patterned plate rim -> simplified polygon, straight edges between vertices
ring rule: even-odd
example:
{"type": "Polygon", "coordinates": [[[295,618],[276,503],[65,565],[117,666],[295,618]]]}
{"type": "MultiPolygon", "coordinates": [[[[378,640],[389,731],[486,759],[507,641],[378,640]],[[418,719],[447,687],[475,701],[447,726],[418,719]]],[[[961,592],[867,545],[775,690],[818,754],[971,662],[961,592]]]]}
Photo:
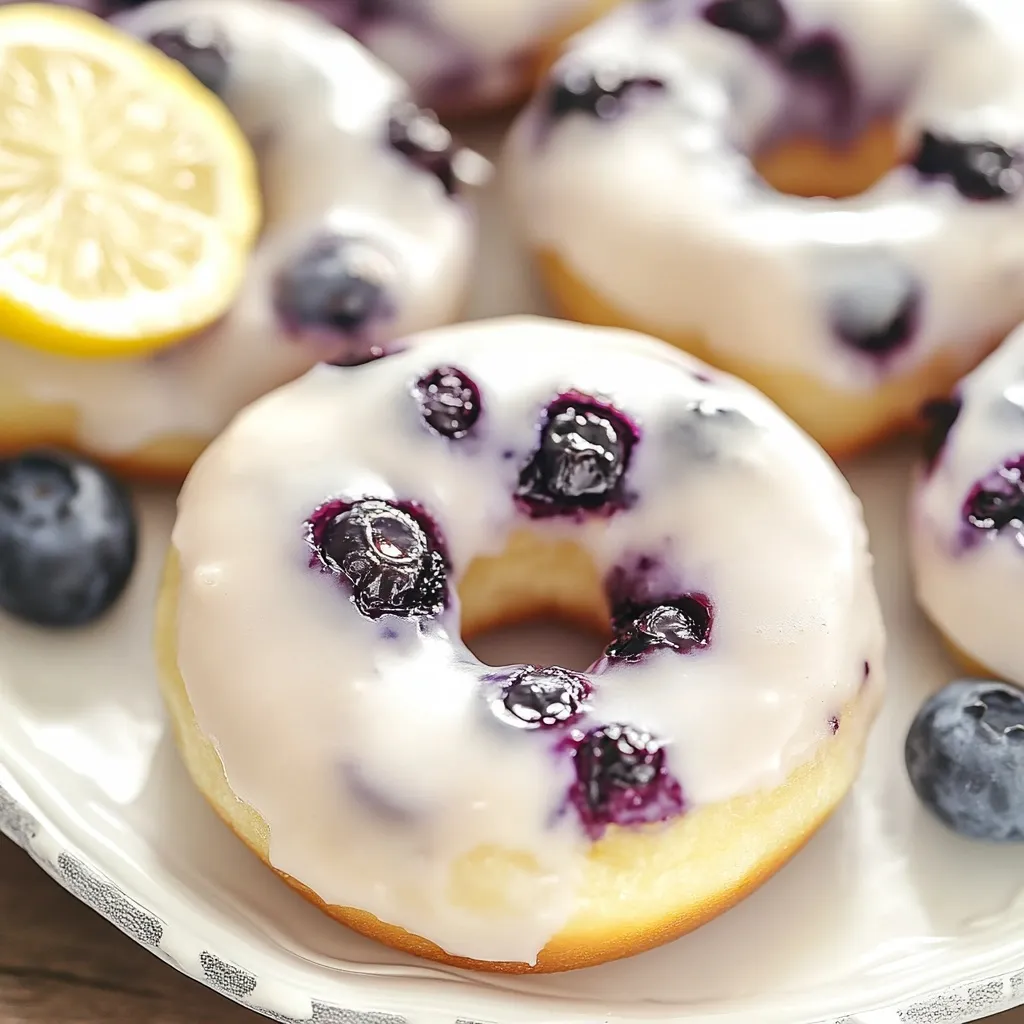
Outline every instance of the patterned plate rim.
{"type": "MultiPolygon", "coordinates": [[[[310,1008],[303,1016],[286,1015],[260,1004],[260,980],[257,974],[210,951],[198,935],[177,933],[173,943],[168,942],[168,928],[159,916],[128,896],[105,874],[89,864],[83,856],[57,839],[56,831],[43,817],[0,785],[0,831],[25,851],[53,879],[122,932],[175,969],[249,1009],[282,1024],[429,1024],[422,1020],[382,1010],[345,1008],[319,1001],[301,993],[290,992],[289,1004],[298,1000],[310,1008]]],[[[893,1006],[819,1021],[814,1024],[965,1024],[1024,1004],[1024,967],[981,979],[940,988],[893,1006]]],[[[435,1015],[436,1024],[494,1024],[498,1022],[435,1015]]],[[[0,761],[0,772],[10,776],[0,761]]]]}

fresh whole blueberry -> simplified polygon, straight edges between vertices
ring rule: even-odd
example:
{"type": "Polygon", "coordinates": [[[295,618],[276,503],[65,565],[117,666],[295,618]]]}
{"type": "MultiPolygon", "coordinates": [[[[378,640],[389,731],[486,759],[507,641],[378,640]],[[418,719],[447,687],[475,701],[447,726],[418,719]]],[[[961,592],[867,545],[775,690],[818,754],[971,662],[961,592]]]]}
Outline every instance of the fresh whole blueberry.
{"type": "Polygon", "coordinates": [[[355,606],[366,617],[375,619],[387,614],[410,618],[434,615],[444,607],[446,588],[446,564],[436,542],[414,515],[398,506],[382,500],[368,499],[351,504],[331,503],[318,509],[307,523],[307,541],[321,567],[336,574],[348,584],[355,606]]]}
{"type": "Polygon", "coordinates": [[[525,666],[514,674],[505,685],[500,696],[493,701],[492,710],[503,721],[524,729],[548,728],[568,723],[578,716],[590,691],[589,685],[583,677],[558,667],[525,666]]]}
{"type": "Polygon", "coordinates": [[[719,28],[744,36],[759,46],[770,45],[778,41],[786,31],[788,20],[785,10],[780,0],[715,0],[704,9],[704,19],[719,28]]]}
{"type": "Polygon", "coordinates": [[[366,241],[332,234],[318,238],[278,273],[273,285],[274,304],[279,317],[286,329],[295,336],[321,336],[326,343],[342,343],[343,353],[332,361],[342,364],[362,362],[371,354],[369,342],[363,343],[365,334],[379,321],[393,313],[390,301],[391,290],[396,274],[393,262],[377,248],[366,241]]]}
{"type": "Polygon", "coordinates": [[[925,130],[912,165],[922,176],[948,178],[965,198],[978,201],[1011,199],[1019,193],[1024,182],[1024,156],[1019,152],[988,141],[963,141],[925,130]]]}
{"type": "Polygon", "coordinates": [[[226,84],[229,72],[229,54],[227,41],[214,23],[197,20],[176,29],[166,29],[155,32],[148,38],[148,42],[167,56],[183,65],[201,84],[217,95],[221,94],[226,84]]]}
{"type": "Polygon", "coordinates": [[[709,641],[712,616],[710,606],[705,598],[689,595],[673,602],[661,603],[654,607],[631,615],[631,621],[624,625],[605,652],[607,657],[630,662],[638,660],[647,652],[656,648],[668,648],[684,653],[706,646],[709,641]]]}
{"type": "Polygon", "coordinates": [[[611,119],[623,112],[627,97],[644,92],[656,92],[665,89],[665,84],[662,80],[647,76],[634,76],[616,68],[592,69],[570,66],[553,79],[548,93],[547,106],[549,116],[556,119],[578,112],[604,120],[611,119]]]}
{"type": "Polygon", "coordinates": [[[125,589],[134,567],[137,548],[137,528],[131,501],[120,485],[99,468],[77,457],[53,452],[32,452],[0,462],[0,608],[19,618],[41,626],[80,626],[96,620],[112,606],[125,589]]]}
{"type": "Polygon", "coordinates": [[[631,725],[609,724],[592,729],[583,736],[573,753],[576,779],[570,793],[570,800],[576,808],[585,829],[592,838],[599,838],[609,824],[625,827],[663,821],[682,813],[684,802],[681,787],[667,770],[663,744],[650,734],[631,725]]]}
{"type": "Polygon", "coordinates": [[[925,703],[911,725],[905,744],[906,763],[911,782],[920,800],[948,826],[967,837],[1000,841],[1024,841],[1024,692],[1012,686],[992,681],[967,680],[951,683],[925,703]]]}
{"type": "Polygon", "coordinates": [[[442,436],[453,439],[460,439],[468,433],[478,420],[481,410],[480,390],[465,372],[451,367],[441,367],[429,373],[417,382],[414,389],[424,421],[431,429],[442,436]]]}
{"type": "Polygon", "coordinates": [[[945,399],[936,399],[926,402],[921,410],[921,418],[924,424],[923,452],[927,468],[931,469],[935,466],[944,447],[949,434],[959,416],[963,403],[957,396],[945,399]]]}
{"type": "Polygon", "coordinates": [[[569,513],[579,509],[593,510],[612,502],[620,490],[637,434],[621,414],[581,395],[555,401],[549,408],[542,427],[539,447],[520,474],[516,495],[534,515],[569,513]]]}
{"type": "Polygon", "coordinates": [[[998,532],[1011,525],[1019,531],[1024,527],[1024,458],[1018,458],[1000,466],[977,483],[972,489],[963,507],[962,516],[969,526],[977,530],[998,532]]]}
{"type": "Polygon", "coordinates": [[[447,194],[452,195],[457,191],[458,181],[454,166],[454,158],[459,149],[449,131],[440,124],[435,114],[409,103],[402,105],[393,112],[388,123],[388,142],[390,146],[417,167],[437,178],[447,194]]]}

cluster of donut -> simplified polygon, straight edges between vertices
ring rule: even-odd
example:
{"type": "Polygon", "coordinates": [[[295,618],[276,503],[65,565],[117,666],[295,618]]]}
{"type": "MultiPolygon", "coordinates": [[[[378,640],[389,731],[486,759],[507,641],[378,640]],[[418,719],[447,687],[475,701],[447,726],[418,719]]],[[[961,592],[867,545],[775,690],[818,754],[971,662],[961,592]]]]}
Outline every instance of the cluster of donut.
{"type": "MultiPolygon", "coordinates": [[[[955,387],[1024,316],[1024,16],[994,0],[631,0],[604,14],[600,0],[157,0],[143,5],[109,0],[100,12],[180,61],[225,101],[260,156],[268,220],[237,308],[203,335],[155,357],[82,363],[0,342],[0,444],[10,449],[55,439],[138,474],[181,477],[204,447],[182,491],[156,630],[162,681],[182,752],[194,780],[233,829],[282,877],[342,922],[399,948],[461,966],[507,972],[570,970],[634,953],[692,930],[740,900],[798,851],[853,784],[884,684],[884,634],[859,504],[828,455],[849,454],[911,422],[927,400],[939,433],[914,497],[914,556],[923,604],[956,646],[992,670],[1024,683],[1010,612],[1024,584],[1024,333],[955,387]],[[510,201],[556,306],[579,325],[526,317],[454,326],[474,261],[473,187],[486,170],[425,108],[492,110],[534,87],[505,147],[510,201]],[[606,634],[606,650],[588,670],[481,664],[462,639],[496,624],[541,614],[577,618],[606,634]]],[[[122,495],[79,463],[32,456],[0,467],[0,555],[0,598],[38,619],[77,621],[109,606],[126,580],[135,538],[122,495]],[[64,546],[80,552],[73,597],[61,612],[33,569],[64,546]],[[90,530],[63,513],[80,494],[90,530]],[[31,547],[41,521],[48,530],[44,555],[31,547]]],[[[964,832],[1024,839],[1023,753],[1024,696],[993,682],[947,693],[914,725],[907,751],[915,784],[933,807],[964,832]],[[964,779],[973,772],[991,797],[986,812],[963,804],[964,779]]]]}

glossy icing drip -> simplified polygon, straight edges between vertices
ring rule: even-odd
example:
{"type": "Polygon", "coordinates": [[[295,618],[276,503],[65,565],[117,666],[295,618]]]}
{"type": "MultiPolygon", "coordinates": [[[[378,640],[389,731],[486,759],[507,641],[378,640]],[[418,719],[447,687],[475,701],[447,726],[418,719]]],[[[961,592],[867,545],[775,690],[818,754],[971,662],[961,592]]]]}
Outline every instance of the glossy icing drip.
{"type": "Polygon", "coordinates": [[[1024,331],[1017,329],[999,349],[961,382],[953,402],[932,413],[945,438],[935,437],[930,444],[929,465],[921,466],[912,500],[911,542],[918,598],[930,616],[952,642],[978,662],[1010,681],[1024,684],[1024,654],[1017,633],[1017,610],[1024,591],[1024,497],[1021,486],[1021,461],[1024,457],[1024,331]]]}
{"type": "Polygon", "coordinates": [[[836,468],[761,395],[728,377],[707,378],[701,364],[639,335],[529,318],[512,318],[428,332],[391,358],[353,369],[319,367],[244,411],[198,462],[182,493],[173,541],[181,566],[178,663],[201,728],[217,745],[232,789],[267,819],[273,865],[311,886],[328,903],[360,907],[437,943],[454,956],[530,962],[567,921],[590,843],[617,822],[633,827],[777,784],[831,740],[834,719],[854,698],[874,703],[882,687],[882,633],[859,506],[836,468]],[[475,557],[501,553],[513,532],[526,530],[550,541],[572,538],[593,559],[624,640],[584,674],[482,665],[461,642],[457,586],[475,557]],[[608,511],[536,518],[515,499],[520,472],[536,450],[545,412],[568,388],[612,408],[638,432],[623,476],[634,500],[608,511]],[[424,423],[415,385],[439,367],[457,367],[476,387],[482,412],[468,435],[446,437],[424,423]],[[393,503],[373,535],[345,520],[331,533],[336,514],[355,507],[366,524],[367,498],[393,503]],[[447,597],[425,576],[434,556],[445,566],[447,597]],[[309,537],[342,568],[334,573],[310,555],[309,537]],[[865,662],[878,666],[863,690],[865,662]],[[378,616],[383,600],[396,612],[378,616]]]}
{"type": "MultiPolygon", "coordinates": [[[[243,291],[227,316],[201,335],[147,359],[80,361],[50,355],[0,341],[0,392],[8,403],[23,400],[72,406],[78,414],[80,441],[90,448],[110,453],[132,452],[146,442],[169,435],[214,436],[241,406],[320,361],[359,362],[386,350],[393,337],[454,319],[463,301],[473,252],[474,225],[471,210],[436,175],[389,142],[389,118],[409,107],[408,87],[349,37],[295,6],[271,0],[159,0],[120,15],[117,24],[144,39],[186,31],[220,41],[227,64],[219,92],[255,147],[260,162],[266,220],[243,291]]],[[[476,155],[452,149],[453,174],[476,155]]]]}
{"type": "Polygon", "coordinates": [[[654,330],[679,335],[695,332],[724,356],[803,373],[850,392],[873,387],[883,377],[911,371],[947,348],[986,345],[1024,316],[1024,174],[1024,12],[1005,0],[637,0],[574,37],[552,72],[552,79],[515,126],[508,149],[510,188],[532,246],[556,255],[575,276],[621,313],[654,330]],[[784,139],[809,136],[841,146],[874,122],[894,120],[905,160],[864,193],[840,200],[783,195],[769,188],[754,170],[753,157],[784,139]],[[552,116],[551,92],[586,74],[647,85],[624,93],[625,102],[552,116]]]}

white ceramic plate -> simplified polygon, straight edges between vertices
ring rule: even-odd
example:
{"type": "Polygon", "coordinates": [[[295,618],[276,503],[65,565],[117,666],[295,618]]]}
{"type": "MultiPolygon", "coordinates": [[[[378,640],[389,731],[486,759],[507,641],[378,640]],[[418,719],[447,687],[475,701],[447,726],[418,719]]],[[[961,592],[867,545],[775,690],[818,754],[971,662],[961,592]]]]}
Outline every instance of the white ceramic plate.
{"type": "MultiPolygon", "coordinates": [[[[850,1024],[956,1024],[1024,1003],[1024,850],[972,844],[947,833],[918,807],[902,767],[902,740],[919,702],[956,673],[912,602],[907,572],[903,509],[911,451],[899,447],[844,467],[866,505],[891,641],[889,700],[871,744],[863,776],[843,808],[795,860],[745,903],[689,937],[635,959],[572,974],[528,979],[500,978],[445,969],[390,951],[333,923],[280,883],[222,826],[191,786],[172,745],[156,688],[150,653],[150,620],[157,575],[173,514],[172,494],[140,491],[144,538],[141,563],[126,600],[100,628],[74,635],[35,632],[0,618],[0,829],[24,847],[54,878],[134,938],[183,972],[278,1020],[339,1024],[540,1024],[677,1021],[700,1024],[805,1024],[822,1021],[850,1024]]],[[[485,208],[486,250],[472,316],[541,309],[528,275],[493,203],[485,208]]],[[[577,638],[521,630],[476,648],[494,660],[589,660],[577,638]]],[[[492,153],[498,129],[476,142],[492,153]]]]}

